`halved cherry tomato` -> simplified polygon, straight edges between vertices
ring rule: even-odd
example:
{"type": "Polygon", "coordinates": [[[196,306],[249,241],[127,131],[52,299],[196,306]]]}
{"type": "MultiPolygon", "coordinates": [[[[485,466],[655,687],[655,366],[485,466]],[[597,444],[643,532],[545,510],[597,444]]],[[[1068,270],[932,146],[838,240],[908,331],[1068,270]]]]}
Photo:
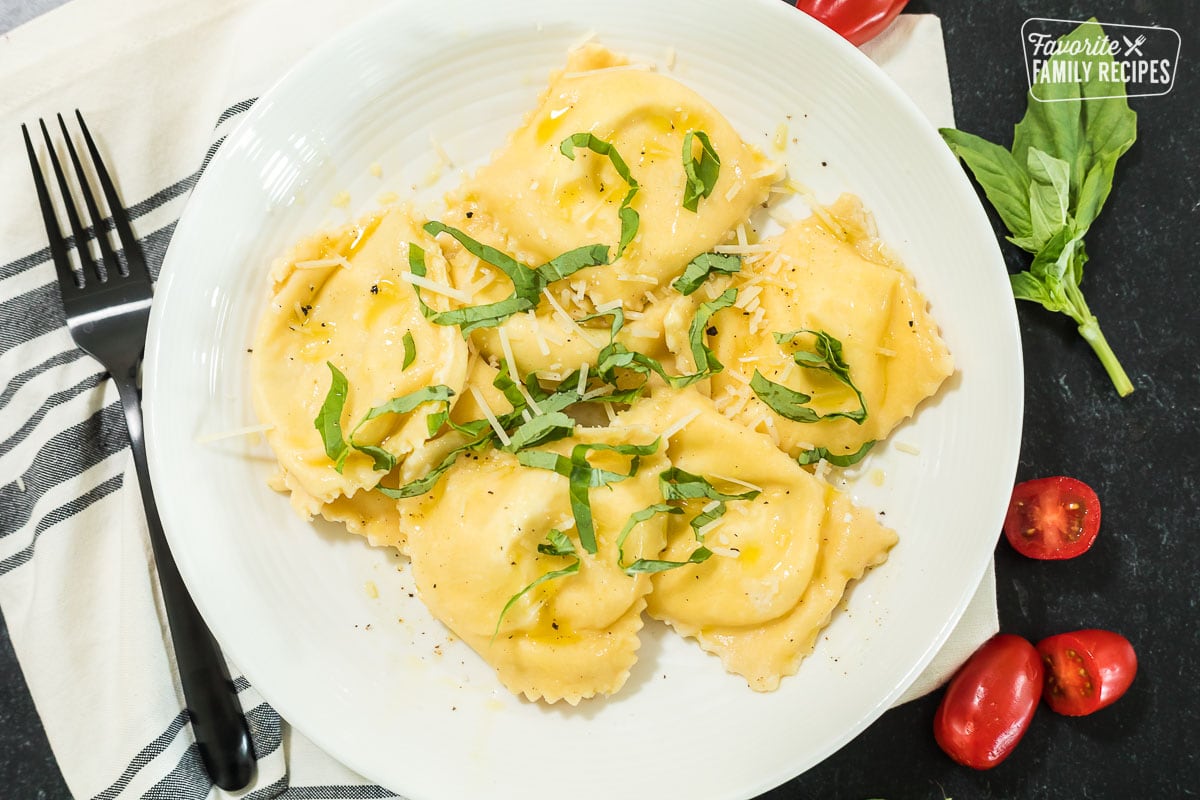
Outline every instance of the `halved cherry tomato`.
{"type": "Polygon", "coordinates": [[[1125,694],[1137,673],[1137,658],[1131,643],[1119,634],[1105,630],[1088,629],[1050,636],[1035,646],[1046,666],[1044,696],[1051,709],[1058,713],[1070,716],[1088,715],[1111,704],[1125,694]]]}
{"type": "Polygon", "coordinates": [[[796,7],[825,24],[855,45],[860,45],[872,39],[891,23],[906,5],[909,0],[796,0],[796,7]]]}
{"type": "Polygon", "coordinates": [[[935,717],[934,726],[935,738],[943,750],[959,764],[981,770],[992,768],[1009,756],[1027,729],[1042,695],[1043,683],[1042,661],[1031,643],[1021,637],[1010,634],[998,634],[976,651],[950,682],[935,717]]]}
{"type": "Polygon", "coordinates": [[[1072,478],[1060,476],[1022,482],[1015,487],[1004,523],[1004,532],[1011,545],[1021,554],[1035,559],[1056,560],[1073,558],[1087,551],[1094,542],[1100,526],[1100,504],[1096,494],[1087,484],[1072,478]]]}

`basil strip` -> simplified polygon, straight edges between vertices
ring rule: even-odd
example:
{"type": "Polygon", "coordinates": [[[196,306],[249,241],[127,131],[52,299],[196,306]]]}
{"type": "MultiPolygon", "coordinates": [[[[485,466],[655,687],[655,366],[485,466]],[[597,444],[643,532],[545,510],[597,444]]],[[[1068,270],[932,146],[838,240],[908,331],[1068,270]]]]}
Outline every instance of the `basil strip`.
{"type": "Polygon", "coordinates": [[[637,525],[650,519],[658,513],[681,514],[682,510],[664,503],[652,505],[633,513],[624,525],[617,538],[618,560],[618,565],[627,570],[624,560],[623,545],[627,537],[637,525]]]}
{"type": "Polygon", "coordinates": [[[588,553],[596,554],[597,546],[589,493],[590,489],[622,481],[636,474],[642,456],[656,452],[659,445],[659,438],[646,445],[579,444],[573,447],[570,458],[545,450],[522,450],[516,453],[519,463],[525,466],[548,470],[568,478],[568,490],[570,503],[581,545],[588,553]],[[587,459],[588,452],[600,450],[609,451],[632,456],[628,473],[618,473],[592,467],[587,459]]]}
{"type": "Polygon", "coordinates": [[[619,207],[620,232],[619,243],[613,261],[620,259],[626,248],[636,235],[640,222],[639,213],[629,206],[639,189],[639,184],[632,176],[626,163],[612,144],[588,132],[579,132],[568,137],[560,143],[560,152],[570,160],[575,158],[575,148],[583,147],[609,159],[618,175],[625,181],[629,188],[619,207]]]}
{"type": "Polygon", "coordinates": [[[686,177],[682,207],[690,212],[697,212],[699,200],[709,198],[716,185],[720,170],[720,159],[708,136],[703,130],[689,131],[684,137],[682,149],[682,161],[686,177]],[[694,154],[694,140],[701,142],[701,152],[698,159],[694,154]]]}
{"type": "MultiPolygon", "coordinates": [[[[448,386],[436,384],[393,399],[384,404],[371,408],[352,430],[349,439],[349,446],[372,457],[374,463],[373,468],[378,471],[389,471],[395,467],[396,459],[394,455],[381,447],[374,445],[360,445],[355,440],[355,434],[366,422],[388,413],[407,414],[426,402],[448,401],[455,393],[448,386]]],[[[427,429],[436,418],[439,429],[442,421],[441,414],[446,412],[439,412],[427,418],[427,429]]]]}
{"type": "Polygon", "coordinates": [[[656,573],[666,571],[680,567],[704,562],[714,554],[708,548],[701,546],[692,552],[688,559],[684,561],[678,561],[639,559],[623,569],[625,573],[632,576],[641,573],[656,573]]]}
{"type": "Polygon", "coordinates": [[[835,411],[822,415],[805,405],[812,400],[810,396],[769,380],[756,370],[750,384],[756,395],[779,415],[797,422],[809,423],[828,418],[848,418],[861,425],[866,418],[868,413],[863,395],[851,379],[849,366],[845,360],[841,341],[822,330],[800,329],[795,331],[773,334],[777,343],[785,344],[802,334],[812,334],[815,338],[815,349],[811,351],[800,350],[792,354],[793,360],[799,366],[828,374],[850,388],[855,393],[860,408],[850,411],[835,411]]]}
{"type": "MultiPolygon", "coordinates": [[[[548,572],[540,576],[509,599],[498,616],[492,640],[498,635],[500,626],[504,617],[514,604],[524,595],[541,584],[551,580],[578,572],[581,563],[577,555],[575,561],[565,568],[548,572]]],[[[554,556],[569,556],[577,554],[570,540],[560,531],[551,529],[547,537],[548,544],[539,544],[537,550],[541,553],[554,556]]]]}
{"type": "Polygon", "coordinates": [[[416,350],[415,342],[410,330],[404,334],[402,341],[404,349],[404,354],[403,363],[401,368],[402,372],[412,365],[417,355],[416,350]]]}
{"type": "Polygon", "coordinates": [[[579,247],[562,254],[540,266],[535,271],[543,280],[547,284],[559,279],[567,277],[584,268],[592,266],[604,265],[608,263],[609,248],[605,245],[593,244],[579,247]]]}
{"type": "Polygon", "coordinates": [[[697,373],[707,377],[723,371],[723,366],[705,343],[704,337],[709,325],[709,321],[714,313],[732,305],[736,300],[739,291],[735,288],[728,288],[717,298],[701,305],[689,328],[689,341],[691,350],[697,369],[697,373]]]}
{"type": "Polygon", "coordinates": [[[375,489],[391,499],[406,499],[426,493],[434,487],[441,476],[454,465],[459,455],[470,450],[478,450],[492,441],[494,435],[489,435],[463,445],[453,450],[434,468],[424,476],[394,489],[380,485],[375,485],[375,489]]]}
{"type": "MultiPolygon", "coordinates": [[[[464,338],[473,330],[482,327],[495,327],[513,315],[536,307],[540,291],[540,279],[533,273],[499,251],[478,243],[461,232],[436,222],[430,222],[424,227],[437,226],[444,228],[457,238],[462,237],[472,242],[474,246],[466,248],[475,255],[477,251],[498,254],[525,272],[514,270],[514,291],[506,299],[487,304],[463,307],[442,312],[435,311],[424,302],[420,287],[412,285],[423,315],[433,323],[445,326],[459,326],[464,338]],[[524,273],[529,273],[533,278],[528,278],[524,273]]],[[[423,249],[415,243],[409,243],[408,259],[410,271],[418,277],[426,277],[426,268],[423,249]]],[[[495,264],[508,274],[505,268],[495,264]]]]}
{"type": "Polygon", "coordinates": [[[714,273],[731,275],[740,271],[742,261],[739,255],[707,252],[696,256],[686,267],[683,273],[670,285],[682,295],[689,295],[696,291],[714,273]]]}
{"type": "Polygon", "coordinates": [[[328,360],[327,365],[331,373],[331,382],[329,390],[317,416],[314,420],[314,425],[320,434],[326,454],[334,462],[336,471],[341,473],[350,448],[344,438],[341,423],[341,418],[345,405],[348,389],[348,382],[344,374],[328,360]]]}
{"type": "Polygon", "coordinates": [[[866,456],[876,443],[874,439],[866,442],[854,453],[839,455],[830,453],[826,447],[818,447],[802,451],[797,458],[799,465],[807,465],[823,460],[834,466],[841,467],[849,467],[859,462],[866,456]]]}
{"type": "Polygon", "coordinates": [[[569,437],[574,431],[576,421],[561,411],[552,411],[532,418],[517,428],[510,436],[510,443],[501,449],[510,452],[516,452],[524,448],[546,443],[569,437]]]}
{"type": "Polygon", "coordinates": [[[684,500],[705,498],[718,501],[751,500],[761,494],[757,489],[735,494],[720,492],[713,484],[703,477],[672,466],[658,475],[660,491],[665,500],[684,500]]]}

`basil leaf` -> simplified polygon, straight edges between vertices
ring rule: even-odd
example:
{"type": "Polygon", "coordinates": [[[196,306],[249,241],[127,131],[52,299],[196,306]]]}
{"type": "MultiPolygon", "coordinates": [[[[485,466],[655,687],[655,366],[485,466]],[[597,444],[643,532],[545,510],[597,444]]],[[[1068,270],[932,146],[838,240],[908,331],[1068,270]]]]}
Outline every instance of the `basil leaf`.
{"type": "Polygon", "coordinates": [[[720,170],[720,159],[707,134],[703,130],[688,131],[684,138],[682,148],[682,161],[686,178],[682,207],[692,212],[697,212],[699,200],[708,198],[714,189],[718,179],[720,170]],[[698,158],[694,155],[694,141],[699,141],[701,145],[701,152],[698,158]]]}
{"type": "Polygon", "coordinates": [[[532,418],[517,428],[510,436],[510,443],[501,449],[510,452],[516,452],[525,448],[558,440],[572,435],[575,427],[575,420],[560,411],[552,411],[532,418]]]}
{"type": "Polygon", "coordinates": [[[515,603],[524,595],[541,584],[554,579],[577,573],[580,567],[580,561],[577,557],[572,564],[565,568],[548,572],[540,576],[509,599],[498,616],[495,629],[492,636],[493,641],[498,634],[503,618],[515,603]]]}
{"type": "Polygon", "coordinates": [[[862,444],[859,449],[853,453],[840,455],[831,453],[824,447],[818,447],[802,451],[797,458],[798,463],[802,465],[812,464],[824,460],[833,466],[842,467],[849,467],[859,462],[866,456],[876,443],[873,439],[862,444]]]}
{"type": "Polygon", "coordinates": [[[701,304],[689,328],[689,344],[697,369],[697,374],[705,378],[723,371],[723,366],[706,344],[704,338],[713,314],[732,305],[736,300],[738,293],[737,288],[728,288],[718,297],[712,301],[701,304]]]}
{"type": "Polygon", "coordinates": [[[804,423],[811,423],[828,418],[848,418],[861,425],[867,416],[866,404],[861,392],[851,379],[848,366],[843,355],[841,341],[823,331],[807,329],[802,329],[785,333],[774,333],[774,339],[782,345],[802,334],[811,334],[815,336],[815,351],[798,351],[792,354],[796,365],[831,375],[854,392],[860,408],[850,411],[836,411],[821,415],[807,405],[812,400],[811,396],[769,380],[756,369],[749,385],[757,397],[779,415],[791,420],[804,423]]]}
{"type": "Polygon", "coordinates": [[[1028,152],[1028,169],[1031,180],[1029,204],[1032,227],[1032,238],[1035,244],[1035,249],[1039,249],[1069,223],[1070,168],[1067,162],[1049,155],[1031,146],[1028,152]]]}
{"type": "Polygon", "coordinates": [[[594,244],[579,247],[562,254],[537,268],[536,271],[546,284],[569,276],[583,268],[607,264],[609,249],[606,245],[594,244]]]}
{"type": "Polygon", "coordinates": [[[576,551],[573,544],[566,534],[556,529],[551,529],[547,536],[547,543],[539,544],[537,548],[538,552],[542,554],[560,556],[575,555],[576,551]]]}
{"type": "Polygon", "coordinates": [[[624,560],[623,545],[628,536],[637,525],[650,519],[659,513],[682,514],[682,510],[668,504],[654,504],[632,514],[620,532],[616,541],[618,552],[618,565],[625,569],[624,560]]]}
{"type": "Polygon", "coordinates": [[[651,454],[658,449],[659,443],[658,439],[647,445],[636,445],[580,444],[573,447],[570,458],[548,451],[532,450],[522,450],[516,453],[519,463],[525,466],[553,471],[568,478],[568,495],[581,545],[588,553],[595,554],[597,550],[594,523],[590,503],[589,489],[612,484],[633,476],[638,469],[640,456],[651,454]],[[610,451],[632,456],[629,473],[617,473],[592,467],[587,460],[587,453],[598,450],[610,451]]]}
{"type": "Polygon", "coordinates": [[[939,132],[952,151],[971,171],[990,202],[997,211],[1002,221],[1014,237],[1030,237],[1032,233],[1029,205],[1029,176],[1008,150],[974,135],[951,128],[941,128],[939,132]]]}
{"type": "MultiPolygon", "coordinates": [[[[507,298],[492,303],[475,306],[467,306],[442,312],[435,311],[424,302],[420,288],[414,284],[413,288],[423,315],[435,324],[459,327],[464,337],[477,328],[497,326],[513,315],[536,307],[543,283],[539,275],[500,251],[475,241],[465,233],[436,221],[430,221],[423,228],[432,235],[443,232],[449,233],[476,257],[502,270],[514,284],[514,290],[507,298]]],[[[408,256],[410,272],[424,278],[427,272],[424,257],[424,250],[415,243],[409,243],[408,256]]]]}
{"type": "Polygon", "coordinates": [[[344,374],[328,360],[327,365],[331,373],[331,384],[325,399],[313,424],[320,433],[327,457],[334,461],[337,472],[341,473],[349,448],[342,431],[341,420],[348,392],[348,382],[344,374]]]}
{"type": "Polygon", "coordinates": [[[413,363],[416,357],[416,348],[414,339],[410,330],[404,334],[402,341],[404,349],[404,355],[401,370],[404,371],[413,363]]]}
{"type": "Polygon", "coordinates": [[[389,472],[395,467],[396,461],[395,456],[381,447],[374,445],[360,445],[352,442],[353,448],[372,457],[373,461],[373,469],[377,471],[389,472]]]}
{"type": "Polygon", "coordinates": [[[568,137],[560,143],[560,152],[570,160],[575,160],[575,148],[582,147],[608,158],[617,173],[629,188],[620,205],[618,215],[620,226],[619,244],[612,260],[620,259],[628,245],[636,235],[640,221],[639,213],[629,206],[639,190],[639,184],[632,176],[626,163],[613,145],[589,132],[579,132],[568,137]]]}
{"type": "Polygon", "coordinates": [[[426,493],[434,487],[441,476],[455,464],[459,456],[465,452],[482,449],[494,440],[494,433],[467,443],[449,452],[438,465],[425,475],[397,488],[386,487],[381,485],[377,485],[373,488],[391,499],[406,499],[426,493]]]}
{"type": "Polygon", "coordinates": [[[625,573],[631,575],[642,573],[657,573],[692,564],[702,563],[712,556],[712,552],[703,545],[693,551],[686,561],[678,561],[639,559],[623,569],[625,573]]]}
{"type": "Polygon", "coordinates": [[[696,291],[713,273],[731,275],[741,270],[741,257],[734,254],[721,254],[708,252],[700,254],[691,260],[681,275],[670,285],[682,295],[689,295],[696,291]]]}
{"type": "Polygon", "coordinates": [[[367,422],[385,414],[402,414],[411,412],[421,405],[428,402],[446,401],[456,393],[447,386],[441,384],[426,387],[392,399],[383,404],[371,408],[355,428],[355,431],[367,422]]]}
{"type": "Polygon", "coordinates": [[[660,492],[665,500],[684,500],[705,498],[719,501],[752,500],[761,493],[757,490],[751,490],[741,493],[722,493],[713,484],[703,477],[686,471],[677,467],[671,467],[659,474],[660,492]]]}
{"type": "Polygon", "coordinates": [[[808,395],[794,390],[766,378],[756,369],[749,385],[756,396],[776,413],[787,419],[803,423],[815,423],[823,417],[806,405],[813,399],[808,395]]]}

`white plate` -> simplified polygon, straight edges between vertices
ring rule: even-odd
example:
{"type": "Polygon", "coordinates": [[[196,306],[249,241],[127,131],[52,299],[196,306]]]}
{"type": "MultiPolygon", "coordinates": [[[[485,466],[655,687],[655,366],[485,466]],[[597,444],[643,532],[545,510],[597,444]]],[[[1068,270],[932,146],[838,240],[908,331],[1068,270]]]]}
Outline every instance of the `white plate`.
{"type": "Polygon", "coordinates": [[[442,1],[402,3],[364,22],[313,54],[259,100],[209,165],[176,230],[157,290],[145,368],[146,417],[155,490],[173,551],[197,604],[230,657],[282,716],[347,765],[409,798],[695,798],[747,798],[785,781],[826,757],[877,718],[916,677],[954,628],[990,559],[1015,470],[1022,409],[1022,372],[1014,305],[993,233],[962,170],[913,105],[862,54],[779,0],[442,1]],[[749,140],[766,147],[781,121],[798,141],[786,153],[793,174],[828,202],[842,190],[858,192],[929,297],[960,371],[869,463],[887,474],[881,488],[863,479],[851,490],[899,531],[902,539],[888,562],[857,587],[804,666],[775,693],[756,694],[697,648],[651,623],[630,682],[616,697],[571,708],[521,702],[500,688],[491,669],[443,629],[410,594],[411,580],[402,560],[328,526],[304,524],[265,483],[273,465],[263,446],[240,438],[200,446],[196,437],[253,424],[245,353],[264,294],[269,259],[304,233],[371,207],[382,191],[433,198],[459,175],[442,168],[440,187],[427,184],[439,157],[432,136],[459,167],[478,164],[505,141],[571,45],[593,33],[606,45],[665,66],[674,52],[674,75],[713,101],[749,140]],[[348,211],[329,204],[340,190],[354,198],[348,211]],[[896,449],[897,440],[917,447],[918,456],[896,449]]]}

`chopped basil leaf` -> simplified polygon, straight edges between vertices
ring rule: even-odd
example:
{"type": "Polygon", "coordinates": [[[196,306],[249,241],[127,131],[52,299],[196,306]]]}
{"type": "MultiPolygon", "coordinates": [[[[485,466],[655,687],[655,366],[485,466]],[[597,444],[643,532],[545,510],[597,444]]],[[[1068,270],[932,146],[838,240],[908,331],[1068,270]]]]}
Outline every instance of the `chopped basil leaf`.
{"type": "Polygon", "coordinates": [[[670,285],[680,293],[686,296],[691,294],[704,284],[708,277],[714,273],[729,275],[736,273],[741,270],[741,257],[734,254],[723,254],[707,252],[695,257],[687,266],[682,274],[670,285]]]}
{"type": "Polygon", "coordinates": [[[688,132],[684,137],[682,149],[682,161],[686,177],[682,207],[692,212],[697,212],[699,200],[709,198],[716,185],[720,170],[720,159],[706,133],[700,130],[688,132]],[[694,141],[700,141],[701,151],[699,158],[694,155],[694,141]]]}
{"type": "Polygon", "coordinates": [[[527,296],[541,291],[535,272],[507,254],[495,248],[479,242],[460,230],[436,221],[429,221],[423,227],[423,231],[434,237],[441,233],[447,233],[457,240],[467,251],[482,261],[499,269],[506,274],[513,283],[517,296],[527,296]]]}
{"type": "Polygon", "coordinates": [[[321,436],[326,454],[335,464],[335,469],[341,474],[345,459],[349,451],[349,446],[344,438],[341,423],[341,418],[347,397],[348,383],[344,374],[330,362],[326,361],[332,377],[329,391],[317,416],[314,420],[314,425],[321,436]]]}
{"type": "Polygon", "coordinates": [[[732,305],[736,300],[739,291],[735,288],[729,288],[713,301],[702,303],[689,328],[689,341],[692,354],[696,364],[697,374],[707,377],[723,371],[723,366],[705,343],[704,337],[709,325],[709,321],[714,313],[732,305]]]}
{"type": "MultiPolygon", "coordinates": [[[[541,286],[531,292],[523,275],[517,272],[523,284],[519,288],[514,279],[514,291],[508,298],[492,303],[475,306],[470,306],[439,312],[429,307],[423,300],[420,287],[413,285],[413,289],[423,315],[433,323],[445,326],[459,326],[465,338],[473,329],[497,326],[514,314],[536,307],[541,286]]],[[[426,277],[424,250],[415,243],[409,243],[408,254],[410,272],[419,277],[426,277]]],[[[534,286],[540,282],[534,272],[534,286]]],[[[442,223],[429,222],[426,226],[437,225],[442,223]]],[[[492,248],[485,248],[490,252],[500,253],[492,248]]],[[[513,265],[518,262],[508,259],[513,265]]],[[[457,232],[467,239],[466,234],[457,232]]],[[[487,247],[479,244],[480,249],[487,247]]],[[[447,228],[448,232],[456,230],[447,228]]]]}
{"type": "Polygon", "coordinates": [[[407,331],[404,335],[402,341],[404,349],[404,356],[402,366],[402,371],[407,369],[414,361],[417,356],[415,342],[413,337],[411,331],[407,331]]]}
{"type": "Polygon", "coordinates": [[[636,445],[580,444],[573,447],[570,458],[545,450],[522,450],[516,453],[519,463],[525,466],[552,471],[568,478],[568,490],[570,503],[582,547],[589,553],[593,554],[597,552],[594,523],[590,504],[589,489],[622,481],[636,474],[641,456],[651,454],[657,451],[659,443],[657,439],[648,445],[636,445]],[[632,456],[628,473],[618,473],[592,467],[587,458],[587,453],[599,450],[609,451],[632,456]]]}
{"type": "Polygon", "coordinates": [[[626,248],[636,235],[640,222],[639,213],[629,206],[639,189],[639,184],[632,176],[626,163],[619,154],[614,146],[588,132],[579,132],[568,137],[560,143],[560,152],[570,160],[575,160],[575,147],[583,147],[609,159],[615,170],[629,188],[620,205],[618,215],[621,224],[618,248],[613,256],[613,261],[621,258],[626,248]]]}
{"type": "Polygon", "coordinates": [[[798,463],[802,465],[812,464],[824,460],[833,466],[842,467],[849,467],[861,461],[875,445],[875,440],[866,441],[855,453],[839,455],[830,453],[826,447],[818,447],[802,451],[797,458],[798,463]]]}
{"type": "Polygon", "coordinates": [[[422,477],[396,488],[387,487],[380,485],[375,486],[375,489],[391,499],[407,499],[427,492],[434,487],[441,476],[455,464],[459,455],[470,450],[479,450],[492,441],[493,435],[488,435],[467,443],[453,450],[444,457],[443,461],[422,477]]]}
{"type": "Polygon", "coordinates": [[[439,385],[428,386],[410,393],[392,399],[381,405],[371,408],[355,428],[355,431],[366,422],[383,415],[393,413],[400,414],[409,413],[426,402],[445,401],[454,395],[454,391],[445,385],[439,385]]]}
{"type": "Polygon", "coordinates": [[[539,544],[537,548],[539,553],[558,556],[575,555],[576,551],[573,544],[563,531],[555,529],[551,529],[547,536],[547,543],[539,544]]]}
{"type": "Polygon", "coordinates": [[[861,392],[851,379],[849,366],[845,360],[841,341],[822,330],[800,329],[795,331],[773,334],[777,343],[784,344],[803,334],[812,334],[815,338],[815,349],[811,351],[801,350],[792,354],[794,362],[799,366],[828,374],[850,388],[856,395],[859,405],[859,409],[848,411],[836,411],[821,415],[805,405],[812,400],[810,396],[769,380],[756,370],[750,384],[756,395],[773,410],[785,418],[800,422],[809,423],[828,418],[848,418],[861,425],[867,416],[867,408],[861,392]]]}
{"type": "Polygon", "coordinates": [[[517,428],[510,436],[510,443],[501,449],[510,452],[516,452],[525,448],[569,437],[574,432],[575,424],[574,420],[561,411],[552,411],[532,418],[517,428]]]}
{"type": "Polygon", "coordinates": [[[633,513],[620,532],[617,539],[618,559],[618,565],[629,572],[624,562],[623,544],[628,536],[637,525],[648,520],[659,513],[678,514],[683,513],[681,509],[663,503],[652,505],[633,513]]]}
{"type": "Polygon", "coordinates": [[[372,457],[373,461],[373,470],[378,471],[389,472],[395,467],[396,461],[395,456],[381,447],[374,445],[361,445],[353,442],[352,445],[356,450],[372,457]]]}
{"type": "Polygon", "coordinates": [[[559,279],[567,277],[586,267],[608,264],[609,247],[605,245],[594,244],[579,247],[561,254],[550,261],[538,267],[536,271],[547,284],[559,279]]]}
{"type": "Polygon", "coordinates": [[[625,573],[631,575],[642,573],[654,573],[666,571],[691,564],[702,563],[712,556],[712,552],[703,545],[692,552],[688,559],[684,561],[678,561],[639,559],[623,569],[625,573]]]}
{"type": "Polygon", "coordinates": [[[735,494],[720,492],[713,484],[703,477],[672,466],[659,475],[660,492],[665,500],[683,500],[705,498],[718,501],[751,500],[761,494],[757,489],[735,494]]]}
{"type": "MultiPolygon", "coordinates": [[[[573,563],[564,568],[548,572],[540,576],[509,599],[498,616],[492,640],[498,635],[503,618],[515,603],[524,595],[544,582],[579,572],[581,562],[577,555],[573,563]]],[[[559,531],[553,529],[548,536],[549,546],[538,544],[538,551],[548,555],[562,556],[575,554],[574,548],[567,537],[559,531]]]]}

